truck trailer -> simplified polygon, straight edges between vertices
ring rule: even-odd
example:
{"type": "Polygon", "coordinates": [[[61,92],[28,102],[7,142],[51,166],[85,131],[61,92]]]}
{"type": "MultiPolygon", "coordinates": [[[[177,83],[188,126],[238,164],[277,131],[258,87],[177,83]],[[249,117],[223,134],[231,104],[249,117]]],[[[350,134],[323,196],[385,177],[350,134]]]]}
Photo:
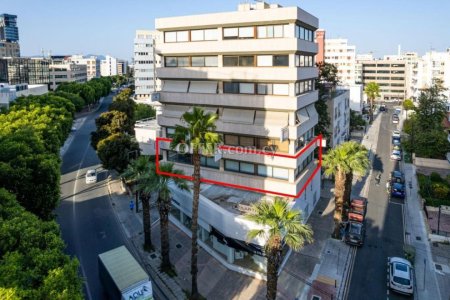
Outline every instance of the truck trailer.
{"type": "Polygon", "coordinates": [[[153,300],[152,285],[148,275],[124,245],[98,255],[99,276],[105,291],[108,296],[107,299],[118,300],[153,300]]]}

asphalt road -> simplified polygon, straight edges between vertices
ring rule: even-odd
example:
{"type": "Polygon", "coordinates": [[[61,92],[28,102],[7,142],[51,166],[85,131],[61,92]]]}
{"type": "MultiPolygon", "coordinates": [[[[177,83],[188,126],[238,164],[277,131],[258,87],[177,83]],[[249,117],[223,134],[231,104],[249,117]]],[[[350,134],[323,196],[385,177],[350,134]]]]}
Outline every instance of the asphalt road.
{"type": "Polygon", "coordinates": [[[348,297],[349,300],[369,299],[409,299],[409,297],[397,294],[388,290],[387,283],[387,258],[390,256],[399,256],[403,257],[404,231],[403,208],[403,200],[397,199],[389,199],[386,190],[385,184],[391,171],[399,168],[399,163],[390,160],[392,131],[397,129],[397,124],[392,124],[391,118],[393,109],[391,105],[389,110],[381,115],[381,122],[376,153],[374,158],[371,182],[370,181],[368,196],[368,208],[366,218],[366,238],[364,246],[358,249],[355,259],[348,297]],[[375,177],[381,171],[381,179],[380,184],[377,184],[375,177]]]}
{"type": "MultiPolygon", "coordinates": [[[[112,100],[112,96],[108,96],[103,102],[97,112],[87,115],[85,120],[81,127],[76,130],[72,142],[62,157],[61,176],[61,203],[57,210],[57,220],[60,225],[62,236],[67,245],[67,253],[77,257],[80,262],[82,275],[85,279],[84,290],[85,298],[93,300],[106,299],[98,274],[97,255],[122,245],[127,245],[127,240],[111,206],[106,182],[107,178],[107,171],[103,170],[95,151],[90,145],[90,133],[95,130],[95,118],[107,109],[112,100]],[[99,172],[97,184],[85,184],[85,174],[88,169],[95,169],[99,172]]],[[[156,299],[163,299],[157,287],[153,286],[156,299]]]]}

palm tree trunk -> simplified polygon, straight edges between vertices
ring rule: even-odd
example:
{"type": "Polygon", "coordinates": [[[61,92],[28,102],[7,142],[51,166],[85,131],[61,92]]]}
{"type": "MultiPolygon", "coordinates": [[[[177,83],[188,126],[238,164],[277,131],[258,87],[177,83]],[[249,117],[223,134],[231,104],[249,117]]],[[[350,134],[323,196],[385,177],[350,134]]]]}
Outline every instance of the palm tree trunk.
{"type": "Polygon", "coordinates": [[[334,237],[339,239],[340,235],[340,226],[342,221],[343,209],[344,200],[345,186],[345,175],[343,172],[339,171],[336,173],[335,180],[335,188],[334,192],[335,198],[335,204],[334,221],[335,225],[334,232],[334,237]]]}
{"type": "Polygon", "coordinates": [[[193,153],[193,163],[194,167],[193,182],[194,185],[193,190],[192,218],[191,230],[192,234],[191,265],[191,295],[190,300],[199,299],[199,295],[197,283],[197,277],[198,269],[197,264],[198,246],[197,241],[198,219],[199,196],[200,190],[200,157],[198,148],[194,148],[193,153]]]}
{"type": "Polygon", "coordinates": [[[161,246],[161,253],[162,257],[161,270],[167,271],[172,268],[170,258],[170,249],[169,230],[168,225],[169,227],[169,214],[171,206],[170,199],[164,199],[160,196],[158,199],[158,204],[160,219],[160,224],[161,246]]]}
{"type": "Polygon", "coordinates": [[[373,99],[371,98],[369,99],[370,105],[370,125],[373,121],[373,99]]]}
{"type": "Polygon", "coordinates": [[[276,247],[269,250],[267,261],[267,280],[266,287],[267,285],[266,300],[275,300],[276,298],[277,292],[278,270],[280,266],[281,260],[281,251],[280,247],[276,247]]]}
{"type": "Polygon", "coordinates": [[[137,214],[139,211],[139,200],[138,202],[139,198],[139,191],[136,191],[135,194],[136,212],[137,214]]]}
{"type": "Polygon", "coordinates": [[[351,195],[352,188],[353,174],[352,172],[345,174],[345,184],[344,197],[343,218],[346,219],[347,217],[347,209],[350,207],[351,195]]]}
{"type": "Polygon", "coordinates": [[[143,209],[143,218],[144,240],[144,249],[147,251],[151,251],[153,248],[151,240],[151,230],[150,209],[150,195],[145,194],[147,193],[143,193],[141,194],[141,198],[143,209]]]}

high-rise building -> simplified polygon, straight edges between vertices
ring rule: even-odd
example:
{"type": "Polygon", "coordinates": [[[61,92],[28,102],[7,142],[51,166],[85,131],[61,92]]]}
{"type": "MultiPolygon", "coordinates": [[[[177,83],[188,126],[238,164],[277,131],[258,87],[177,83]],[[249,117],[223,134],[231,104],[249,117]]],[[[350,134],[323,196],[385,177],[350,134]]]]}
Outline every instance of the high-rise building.
{"type": "Polygon", "coordinates": [[[127,73],[127,69],[128,65],[127,61],[119,59],[117,59],[117,75],[126,75],[127,73]]]}
{"type": "Polygon", "coordinates": [[[11,85],[15,85],[25,83],[32,85],[41,84],[50,84],[50,72],[49,68],[50,64],[50,59],[42,58],[4,58],[0,60],[0,82],[8,83],[11,85]]]}
{"type": "Polygon", "coordinates": [[[99,78],[100,76],[100,59],[96,56],[91,56],[73,55],[70,59],[72,62],[78,65],[86,65],[87,71],[87,80],[91,80],[93,78],[99,78]]]}
{"type": "Polygon", "coordinates": [[[101,76],[113,76],[118,75],[117,68],[117,59],[111,56],[108,55],[104,58],[106,59],[101,60],[100,65],[100,72],[101,76]]]}
{"type": "Polygon", "coordinates": [[[19,40],[19,36],[17,24],[17,16],[15,15],[5,14],[1,14],[0,17],[0,41],[13,42],[18,42],[19,40]]]}
{"type": "Polygon", "coordinates": [[[356,82],[355,78],[356,68],[356,47],[352,45],[348,45],[348,39],[325,39],[325,62],[332,64],[336,66],[338,71],[337,77],[341,85],[354,85],[356,82]]]}
{"type": "MultiPolygon", "coordinates": [[[[260,191],[256,192],[217,185],[202,184],[199,211],[199,237],[201,244],[222,261],[245,268],[255,264],[264,268],[265,260],[261,251],[265,242],[261,239],[256,239],[246,244],[247,233],[257,226],[243,217],[253,203],[272,198],[274,193],[283,193],[290,206],[303,211],[304,219],[308,218],[320,196],[320,172],[314,173],[318,163],[314,156],[315,143],[308,147],[315,135],[314,128],[319,119],[314,104],[318,99],[318,91],[314,88],[318,73],[314,60],[318,47],[314,42],[314,33],[318,26],[318,18],[297,7],[282,7],[276,4],[258,2],[254,4],[240,4],[237,12],[230,12],[156,19],[156,28],[164,37],[155,49],[162,59],[162,67],[157,69],[157,76],[163,82],[159,100],[163,105],[163,113],[157,117],[163,137],[171,137],[177,124],[182,125],[180,117],[195,106],[202,107],[205,111],[218,114],[217,131],[222,136],[224,145],[273,152],[273,156],[225,151],[216,157],[202,156],[201,161],[203,178],[260,191]]],[[[190,230],[192,203],[192,194],[173,187],[171,219],[184,230],[190,230]]],[[[170,149],[166,143],[161,148],[164,161],[174,162],[176,168],[190,175],[193,171],[192,157],[170,149]]]]}
{"type": "Polygon", "coordinates": [[[151,94],[155,91],[160,89],[159,85],[157,82],[155,70],[156,70],[156,66],[160,66],[160,61],[155,54],[154,48],[159,35],[156,31],[138,30],[136,32],[134,43],[134,69],[135,91],[135,96],[136,100],[151,100],[151,94]]]}
{"type": "Polygon", "coordinates": [[[19,37],[16,19],[18,17],[14,15],[5,14],[1,14],[0,17],[0,58],[7,57],[20,57],[20,52],[19,37]]]}
{"type": "Polygon", "coordinates": [[[71,56],[51,56],[50,73],[50,89],[55,90],[60,83],[69,82],[75,82],[82,83],[87,81],[87,69],[86,65],[76,64],[71,61],[71,56]]]}
{"type": "Polygon", "coordinates": [[[418,98],[420,94],[421,90],[429,88],[437,81],[435,80],[441,80],[446,91],[443,92],[450,100],[450,47],[446,52],[442,52],[432,51],[428,52],[416,61],[416,67],[413,71],[414,75],[415,75],[412,87],[412,95],[414,98],[418,98]]]}
{"type": "Polygon", "coordinates": [[[405,61],[399,60],[384,59],[380,60],[362,61],[362,71],[363,83],[365,87],[370,82],[374,82],[379,85],[380,89],[381,100],[396,100],[400,101],[405,99],[406,95],[406,84],[407,76],[406,71],[407,67],[405,61]]]}

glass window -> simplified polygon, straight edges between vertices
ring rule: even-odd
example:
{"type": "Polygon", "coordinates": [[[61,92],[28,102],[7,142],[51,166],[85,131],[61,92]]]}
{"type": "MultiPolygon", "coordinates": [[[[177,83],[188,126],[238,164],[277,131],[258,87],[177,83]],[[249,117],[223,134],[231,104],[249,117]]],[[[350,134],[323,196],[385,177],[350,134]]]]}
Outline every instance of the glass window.
{"type": "Polygon", "coordinates": [[[239,172],[239,162],[230,160],[225,160],[225,170],[234,171],[239,172]]]}
{"type": "Polygon", "coordinates": [[[190,66],[189,61],[189,57],[179,57],[177,58],[178,62],[178,67],[188,67],[190,66]]]}
{"type": "Polygon", "coordinates": [[[178,31],[177,34],[177,42],[185,42],[189,41],[189,31],[178,31]]]}
{"type": "Polygon", "coordinates": [[[300,39],[305,39],[305,29],[302,27],[300,27],[300,39]]]}
{"type": "Polygon", "coordinates": [[[259,165],[257,167],[257,175],[267,177],[272,177],[273,175],[273,171],[271,166],[259,165]]]}
{"type": "Polygon", "coordinates": [[[218,65],[218,57],[216,56],[206,56],[205,59],[205,66],[208,67],[217,67],[218,65]]]}
{"type": "Polygon", "coordinates": [[[289,60],[288,55],[274,55],[273,58],[273,66],[289,66],[289,60]]]}
{"type": "Polygon", "coordinates": [[[240,56],[239,59],[239,66],[254,66],[254,56],[240,56]]]}
{"type": "Polygon", "coordinates": [[[299,55],[295,55],[295,63],[296,67],[297,67],[301,66],[301,56],[299,55]]]}
{"type": "Polygon", "coordinates": [[[273,167],[273,176],[274,178],[287,180],[289,178],[289,174],[288,169],[280,168],[273,167]]]}
{"type": "Polygon", "coordinates": [[[205,30],[204,31],[204,40],[208,41],[217,40],[218,40],[218,29],[207,29],[205,30]]]}
{"type": "Polygon", "coordinates": [[[275,25],[277,26],[273,26],[274,30],[274,37],[279,38],[279,37],[283,37],[283,25],[275,25]]]}
{"type": "Polygon", "coordinates": [[[253,94],[255,93],[254,88],[254,84],[252,83],[240,83],[239,86],[239,92],[242,94],[253,94]]]}
{"type": "Polygon", "coordinates": [[[258,55],[257,58],[257,66],[272,66],[273,64],[273,59],[271,55],[258,55]]]}
{"type": "Polygon", "coordinates": [[[223,34],[224,38],[237,38],[238,36],[238,28],[224,28],[223,30],[223,34]]]}
{"type": "Polygon", "coordinates": [[[174,42],[178,41],[176,39],[176,32],[165,32],[164,34],[165,38],[165,42],[167,43],[174,42]]]}
{"type": "Polygon", "coordinates": [[[201,67],[205,66],[205,57],[195,57],[195,56],[191,58],[192,66],[193,67],[201,67]]]}
{"type": "Polygon", "coordinates": [[[242,162],[240,162],[240,172],[244,173],[253,174],[255,173],[254,166],[254,164],[242,162]]]}
{"type": "Polygon", "coordinates": [[[255,146],[255,142],[253,137],[249,137],[241,136],[240,139],[240,146],[247,147],[251,147],[255,146]]]}
{"type": "Polygon", "coordinates": [[[254,36],[254,27],[240,27],[239,30],[239,37],[242,38],[253,38],[254,36]]]}
{"type": "Polygon", "coordinates": [[[272,88],[272,84],[258,84],[257,87],[257,93],[263,95],[271,95],[273,93],[272,88]]]}
{"type": "Polygon", "coordinates": [[[226,134],[224,138],[225,138],[225,141],[224,141],[226,145],[230,145],[237,146],[239,145],[239,137],[234,135],[230,135],[226,134]]]}
{"type": "Polygon", "coordinates": [[[224,86],[223,87],[224,93],[231,93],[235,94],[239,93],[239,83],[228,82],[224,82],[224,86]]]}
{"type": "Polygon", "coordinates": [[[167,127],[166,130],[166,137],[170,138],[174,136],[175,132],[175,128],[169,127],[167,127]]]}
{"type": "Polygon", "coordinates": [[[258,26],[257,29],[257,37],[260,38],[266,38],[267,34],[267,27],[265,26],[258,26]]]}
{"type": "Polygon", "coordinates": [[[191,30],[191,41],[200,41],[204,40],[204,30],[191,30]]]}
{"type": "Polygon", "coordinates": [[[177,67],[177,58],[175,57],[165,57],[165,66],[168,67],[177,67]]]}
{"type": "Polygon", "coordinates": [[[287,84],[273,84],[273,94],[276,95],[289,95],[289,85],[287,84]]]}
{"type": "Polygon", "coordinates": [[[272,26],[267,26],[267,36],[265,37],[269,38],[273,38],[274,36],[274,27],[272,26]]]}
{"type": "Polygon", "coordinates": [[[239,57],[237,56],[223,56],[223,66],[238,66],[239,61],[239,57]]]}
{"type": "Polygon", "coordinates": [[[206,165],[209,167],[219,169],[220,165],[220,161],[215,161],[214,157],[206,157],[206,165]]]}

